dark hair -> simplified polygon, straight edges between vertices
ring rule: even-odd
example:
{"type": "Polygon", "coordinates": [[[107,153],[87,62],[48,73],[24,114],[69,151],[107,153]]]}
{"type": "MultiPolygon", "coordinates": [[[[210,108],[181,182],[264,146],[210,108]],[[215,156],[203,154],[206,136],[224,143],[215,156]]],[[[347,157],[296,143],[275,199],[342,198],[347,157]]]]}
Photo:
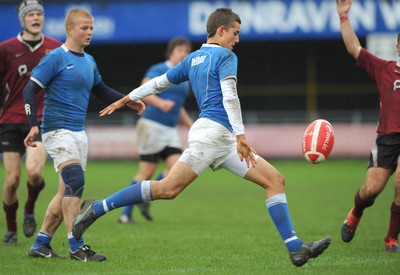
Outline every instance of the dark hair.
{"type": "Polygon", "coordinates": [[[165,54],[166,59],[170,59],[169,58],[174,49],[178,46],[184,45],[188,47],[190,52],[192,48],[192,46],[191,42],[187,39],[183,37],[177,37],[175,38],[170,40],[167,46],[165,54]]]}
{"type": "Polygon", "coordinates": [[[397,38],[397,43],[400,44],[400,33],[399,31],[397,38]]]}
{"type": "Polygon", "coordinates": [[[217,30],[220,26],[224,26],[227,30],[228,29],[235,23],[233,22],[239,22],[237,23],[241,24],[241,20],[238,14],[234,13],[231,8],[229,8],[225,7],[216,9],[213,13],[211,13],[207,20],[207,24],[206,25],[208,37],[209,38],[215,35],[217,30]]]}

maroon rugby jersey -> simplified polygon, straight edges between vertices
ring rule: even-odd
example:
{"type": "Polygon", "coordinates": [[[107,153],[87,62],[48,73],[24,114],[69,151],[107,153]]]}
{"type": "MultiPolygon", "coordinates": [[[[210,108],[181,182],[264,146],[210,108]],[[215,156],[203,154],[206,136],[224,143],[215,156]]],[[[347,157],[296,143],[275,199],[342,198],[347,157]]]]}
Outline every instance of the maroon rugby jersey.
{"type": "Polygon", "coordinates": [[[393,61],[387,61],[379,58],[362,48],[357,61],[356,66],[366,71],[376,82],[378,92],[380,100],[380,112],[377,130],[377,134],[389,134],[400,133],[400,64],[393,61]]]}
{"type": "MultiPolygon", "coordinates": [[[[42,41],[33,48],[22,40],[21,33],[16,37],[0,43],[0,75],[2,79],[2,85],[4,93],[4,101],[0,111],[0,124],[29,124],[24,108],[23,95],[23,90],[30,78],[32,70],[39,62],[43,56],[50,52],[53,49],[58,47],[63,43],[46,36],[42,36],[42,41]]],[[[37,97],[37,110],[38,120],[41,121],[43,108],[43,100],[44,94],[42,90],[37,97]]]]}

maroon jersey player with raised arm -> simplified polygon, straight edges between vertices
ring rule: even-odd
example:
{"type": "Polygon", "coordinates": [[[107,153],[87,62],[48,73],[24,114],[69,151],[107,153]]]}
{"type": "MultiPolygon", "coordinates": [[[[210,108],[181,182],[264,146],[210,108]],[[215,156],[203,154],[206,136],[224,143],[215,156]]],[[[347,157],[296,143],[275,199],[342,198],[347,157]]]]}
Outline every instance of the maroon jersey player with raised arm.
{"type": "MultiPolygon", "coordinates": [[[[380,108],[379,123],[377,129],[377,137],[371,151],[368,168],[364,184],[356,193],[354,204],[342,226],[341,233],[343,242],[349,242],[353,239],[357,227],[363,214],[364,209],[373,205],[376,198],[383,190],[392,174],[394,173],[394,199],[391,203],[390,208],[390,220],[388,232],[384,240],[385,248],[387,252],[399,253],[398,238],[400,230],[400,167],[399,163],[400,151],[400,61],[388,61],[381,59],[362,48],[358,39],[349,21],[348,15],[352,2],[351,0],[336,0],[342,35],[345,46],[350,55],[357,60],[357,67],[363,70],[376,81],[380,102],[380,108]]],[[[396,49],[400,55],[400,34],[398,34],[396,49]]]]}
{"type": "MultiPolygon", "coordinates": [[[[30,78],[32,69],[38,64],[42,57],[55,48],[61,46],[60,42],[42,34],[44,22],[44,10],[41,0],[25,0],[16,8],[23,31],[15,37],[0,43],[0,71],[2,103],[0,110],[0,150],[3,154],[3,160],[5,172],[5,180],[2,197],[7,226],[7,230],[4,237],[4,244],[11,245],[17,243],[17,223],[16,219],[18,206],[18,190],[21,173],[21,165],[22,157],[26,152],[26,160],[28,196],[24,208],[24,218],[23,227],[24,235],[28,237],[33,236],[36,230],[36,223],[34,215],[34,206],[39,193],[45,185],[42,174],[44,165],[47,158],[47,154],[42,144],[38,138],[35,148],[25,148],[23,141],[30,129],[27,117],[24,109],[23,90],[30,78]]],[[[41,118],[42,114],[44,93],[40,92],[38,96],[38,117],[41,118]]]]}

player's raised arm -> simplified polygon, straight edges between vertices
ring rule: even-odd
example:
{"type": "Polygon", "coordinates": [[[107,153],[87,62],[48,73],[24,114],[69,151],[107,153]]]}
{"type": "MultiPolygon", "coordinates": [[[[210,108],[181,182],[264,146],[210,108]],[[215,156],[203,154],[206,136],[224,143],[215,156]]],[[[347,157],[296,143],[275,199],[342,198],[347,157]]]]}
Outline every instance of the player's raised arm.
{"type": "Polygon", "coordinates": [[[340,18],[340,24],[342,36],[345,45],[348,52],[356,59],[358,59],[359,54],[362,48],[358,38],[355,33],[352,27],[348,18],[348,12],[350,11],[352,0],[336,0],[337,6],[337,11],[340,18]]]}

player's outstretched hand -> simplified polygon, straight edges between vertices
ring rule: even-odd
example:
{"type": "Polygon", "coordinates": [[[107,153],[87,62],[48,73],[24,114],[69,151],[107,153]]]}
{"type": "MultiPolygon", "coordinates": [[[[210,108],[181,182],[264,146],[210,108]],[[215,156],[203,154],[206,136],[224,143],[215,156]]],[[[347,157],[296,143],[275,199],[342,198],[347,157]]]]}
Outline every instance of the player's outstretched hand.
{"type": "Polygon", "coordinates": [[[128,107],[133,110],[136,110],[138,115],[142,115],[144,112],[146,107],[144,103],[140,100],[135,100],[137,101],[132,101],[127,104],[128,107]]]}
{"type": "Polygon", "coordinates": [[[27,147],[35,147],[37,146],[34,140],[37,136],[39,133],[39,127],[37,126],[33,126],[28,134],[24,140],[24,145],[27,147]]]}
{"type": "Polygon", "coordinates": [[[256,152],[248,143],[244,134],[240,135],[236,135],[237,142],[237,151],[241,161],[245,160],[248,168],[249,166],[250,168],[250,164],[254,167],[257,163],[255,158],[256,152]]]}
{"type": "Polygon", "coordinates": [[[145,108],[145,107],[144,103],[140,100],[133,101],[127,96],[126,96],[121,99],[111,104],[102,110],[100,111],[99,116],[111,115],[112,114],[117,110],[127,105],[130,109],[137,110],[139,115],[140,115],[144,112],[145,108]]]}

